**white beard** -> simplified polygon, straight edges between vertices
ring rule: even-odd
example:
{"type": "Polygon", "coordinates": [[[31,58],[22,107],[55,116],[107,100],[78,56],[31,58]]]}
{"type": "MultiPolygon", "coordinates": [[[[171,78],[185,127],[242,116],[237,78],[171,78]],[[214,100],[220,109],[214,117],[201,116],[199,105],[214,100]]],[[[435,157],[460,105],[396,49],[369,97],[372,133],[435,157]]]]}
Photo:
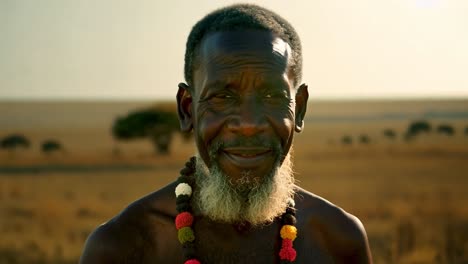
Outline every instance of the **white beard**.
{"type": "Polygon", "coordinates": [[[247,175],[234,183],[230,181],[228,176],[215,164],[209,169],[202,159],[197,155],[195,179],[196,179],[196,189],[194,195],[195,207],[202,215],[206,216],[215,221],[230,223],[237,223],[248,222],[253,226],[262,224],[266,224],[271,222],[286,210],[288,198],[292,198],[294,194],[294,178],[292,168],[291,156],[288,153],[280,167],[278,161],[273,171],[262,179],[252,179],[247,175]]]}

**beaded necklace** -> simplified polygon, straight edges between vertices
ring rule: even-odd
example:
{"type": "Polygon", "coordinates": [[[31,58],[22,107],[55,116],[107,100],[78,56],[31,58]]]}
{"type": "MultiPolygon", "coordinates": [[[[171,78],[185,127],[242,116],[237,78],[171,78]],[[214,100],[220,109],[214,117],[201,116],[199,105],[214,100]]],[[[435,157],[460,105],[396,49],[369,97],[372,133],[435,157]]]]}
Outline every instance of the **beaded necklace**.
{"type": "MultiPolygon", "coordinates": [[[[202,264],[196,257],[195,240],[195,235],[192,227],[194,220],[194,218],[191,206],[192,187],[194,184],[194,177],[190,177],[195,173],[195,157],[191,157],[180,172],[180,176],[177,181],[178,184],[175,189],[176,199],[176,208],[178,212],[175,221],[175,225],[178,232],[178,241],[182,244],[185,261],[184,264],[202,264]]],[[[295,239],[297,234],[295,212],[295,204],[293,199],[289,199],[285,213],[283,213],[281,217],[282,225],[280,232],[280,236],[282,240],[281,248],[278,255],[279,255],[281,263],[293,263],[296,257],[296,251],[293,247],[293,242],[295,239]]]]}

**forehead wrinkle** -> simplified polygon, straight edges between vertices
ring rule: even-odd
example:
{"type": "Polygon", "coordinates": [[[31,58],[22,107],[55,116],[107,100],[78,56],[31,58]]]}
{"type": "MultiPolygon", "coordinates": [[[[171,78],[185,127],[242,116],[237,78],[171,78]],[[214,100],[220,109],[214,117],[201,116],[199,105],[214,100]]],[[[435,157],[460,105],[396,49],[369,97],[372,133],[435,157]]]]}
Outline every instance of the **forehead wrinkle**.
{"type": "Polygon", "coordinates": [[[262,32],[248,31],[243,35],[238,35],[242,32],[219,32],[208,35],[200,45],[200,54],[206,65],[212,64],[223,65],[231,65],[235,66],[243,63],[255,65],[263,63],[270,64],[278,64],[275,66],[281,66],[281,69],[285,69],[290,63],[291,48],[287,42],[280,38],[275,36],[268,32],[262,32]],[[255,38],[259,33],[263,37],[255,38]],[[250,34],[253,37],[249,38],[250,34]]]}
{"type": "Polygon", "coordinates": [[[271,73],[272,74],[287,74],[288,70],[287,60],[283,57],[279,56],[276,54],[269,54],[268,59],[264,54],[258,57],[258,54],[242,53],[230,53],[224,54],[212,54],[209,56],[205,56],[205,60],[202,64],[208,79],[214,78],[218,79],[220,78],[227,82],[239,82],[240,78],[244,79],[250,75],[254,75],[257,83],[259,78],[263,79],[262,75],[271,73]]]}
{"type": "Polygon", "coordinates": [[[244,67],[258,69],[264,68],[266,69],[271,68],[275,68],[275,66],[280,66],[281,69],[285,69],[287,66],[287,57],[274,52],[269,54],[254,54],[250,52],[240,52],[222,53],[218,53],[212,52],[206,56],[205,61],[205,66],[212,66],[216,65],[228,68],[244,67]]]}
{"type": "Polygon", "coordinates": [[[241,73],[240,75],[240,79],[239,81],[240,87],[248,88],[249,87],[256,87],[262,82],[263,78],[264,77],[260,74],[249,74],[241,73]]]}
{"type": "Polygon", "coordinates": [[[205,52],[214,50],[227,51],[238,50],[236,51],[249,50],[255,50],[270,53],[274,52],[286,57],[288,53],[290,53],[291,48],[289,44],[281,38],[270,32],[260,31],[252,31],[246,30],[248,31],[226,32],[221,31],[207,35],[200,45],[205,52]]]}
{"type": "Polygon", "coordinates": [[[290,79],[292,65],[291,50],[289,44],[282,39],[272,35],[264,34],[265,32],[218,32],[206,36],[200,44],[198,51],[198,66],[193,72],[197,72],[202,79],[199,79],[198,85],[203,91],[210,84],[218,81],[227,84],[238,84],[248,79],[252,79],[252,85],[258,85],[267,76],[284,76],[290,79]]]}

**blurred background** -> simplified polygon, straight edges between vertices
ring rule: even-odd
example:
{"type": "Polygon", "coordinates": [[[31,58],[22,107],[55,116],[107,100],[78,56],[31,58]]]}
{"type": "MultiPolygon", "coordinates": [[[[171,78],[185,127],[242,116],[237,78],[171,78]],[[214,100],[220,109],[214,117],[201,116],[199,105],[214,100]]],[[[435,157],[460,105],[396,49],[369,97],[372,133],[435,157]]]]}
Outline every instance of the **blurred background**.
{"type": "MultiPolygon", "coordinates": [[[[196,151],[191,136],[179,134],[175,105],[176,85],[183,80],[183,60],[186,38],[193,24],[210,11],[237,1],[113,1],[3,0],[0,4],[0,263],[77,263],[88,233],[123,209],[131,202],[171,182],[185,162],[196,151]]],[[[463,0],[432,0],[282,1],[248,1],[274,10],[293,24],[302,39],[304,58],[303,81],[309,84],[310,98],[304,132],[296,136],[294,151],[295,171],[299,185],[327,199],[359,217],[367,229],[375,263],[468,263],[468,29],[468,2],[463,0]]]]}

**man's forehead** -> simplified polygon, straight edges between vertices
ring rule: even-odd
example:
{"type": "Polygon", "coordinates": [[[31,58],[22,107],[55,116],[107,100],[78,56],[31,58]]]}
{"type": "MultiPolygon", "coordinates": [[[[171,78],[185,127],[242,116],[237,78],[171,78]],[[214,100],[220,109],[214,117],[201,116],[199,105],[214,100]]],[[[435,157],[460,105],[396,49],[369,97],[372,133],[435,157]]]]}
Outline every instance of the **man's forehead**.
{"type": "Polygon", "coordinates": [[[261,54],[267,55],[272,54],[290,59],[291,49],[289,44],[285,41],[271,32],[260,30],[239,30],[237,31],[223,31],[211,33],[205,37],[201,43],[200,50],[202,56],[216,56],[228,53],[247,53],[254,52],[260,55],[261,54]]]}

